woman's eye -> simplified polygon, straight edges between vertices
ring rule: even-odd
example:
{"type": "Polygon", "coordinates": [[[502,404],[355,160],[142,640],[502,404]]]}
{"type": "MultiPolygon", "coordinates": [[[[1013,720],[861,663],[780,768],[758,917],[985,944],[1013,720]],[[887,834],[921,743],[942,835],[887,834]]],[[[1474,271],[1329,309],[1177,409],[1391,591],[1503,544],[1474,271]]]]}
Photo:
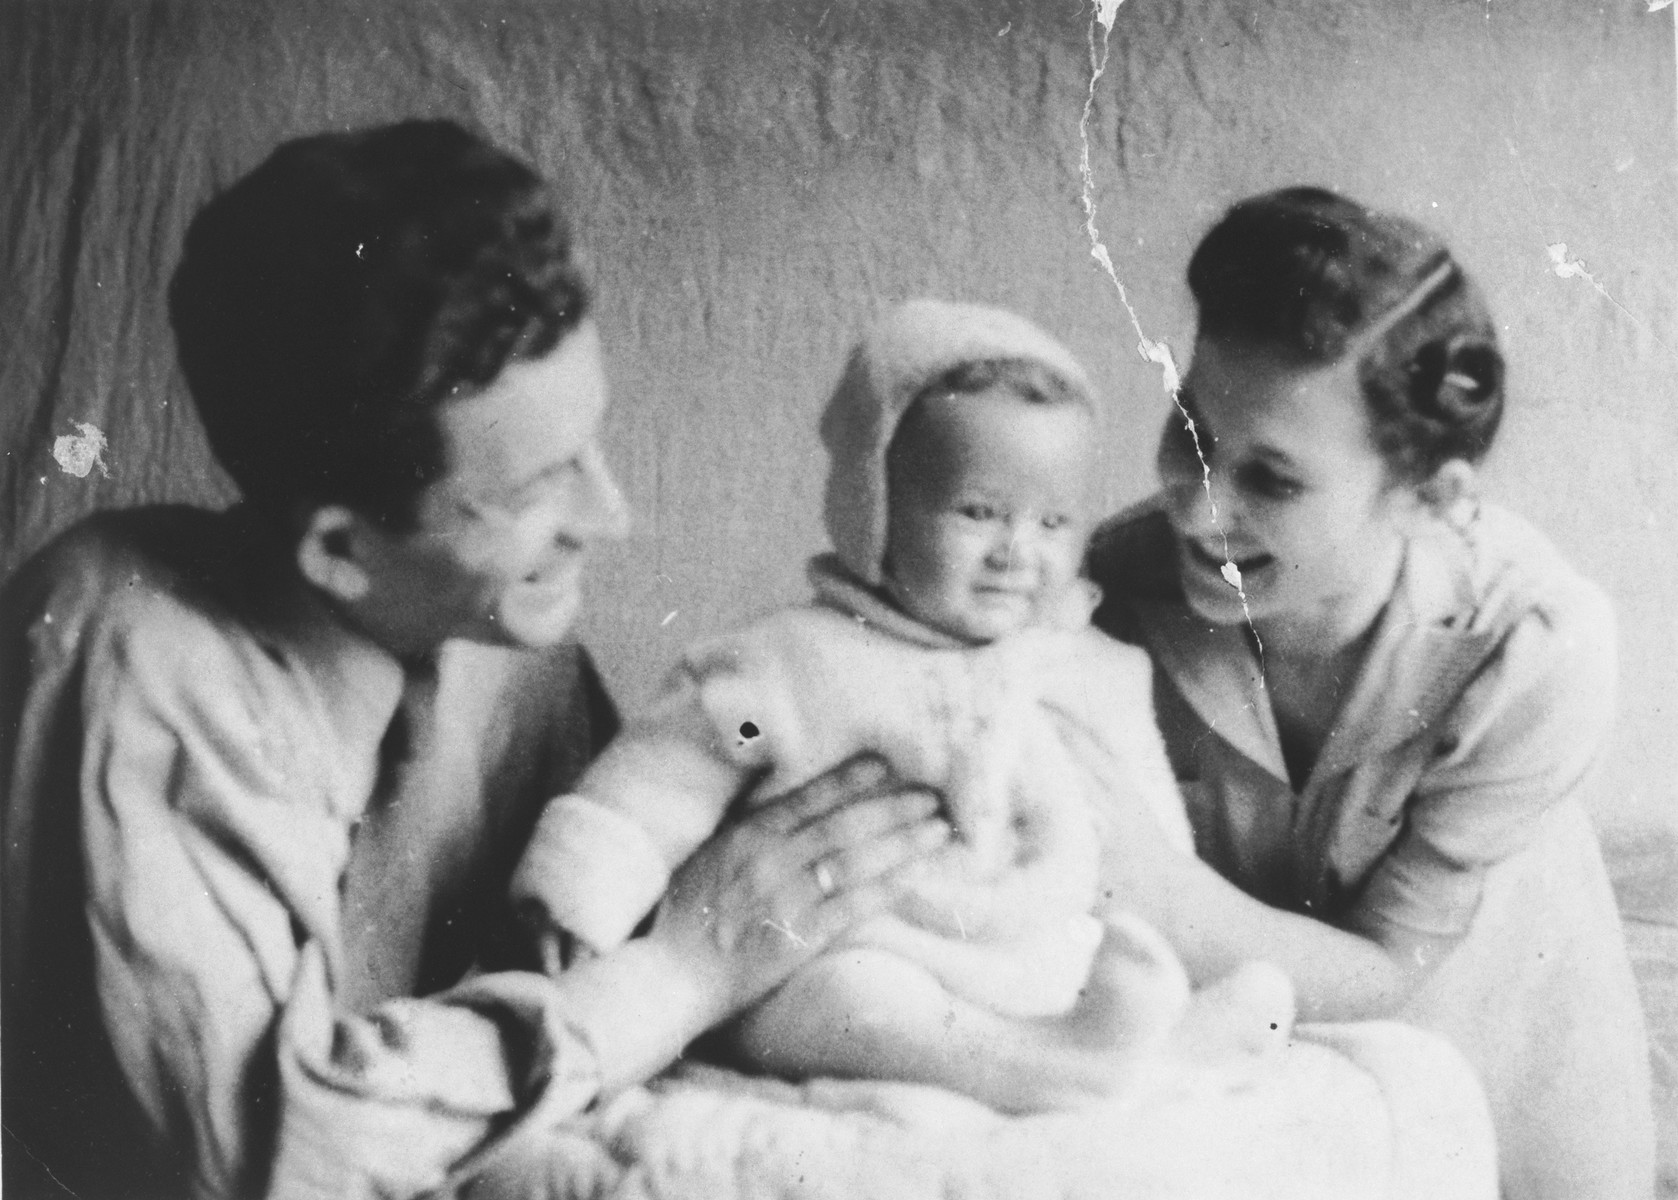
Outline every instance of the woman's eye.
{"type": "Polygon", "coordinates": [[[1264,498],[1275,499],[1287,499],[1297,496],[1303,489],[1303,484],[1297,480],[1282,474],[1265,464],[1255,464],[1244,468],[1237,474],[1237,482],[1242,489],[1264,498]]]}
{"type": "Polygon", "coordinates": [[[1044,529],[1050,531],[1056,531],[1066,528],[1070,523],[1071,519],[1068,515],[1059,513],[1047,513],[1041,517],[1041,524],[1044,529]]]}
{"type": "Polygon", "coordinates": [[[998,518],[998,510],[992,506],[983,504],[966,504],[957,507],[958,515],[973,521],[992,521],[998,518]]]}

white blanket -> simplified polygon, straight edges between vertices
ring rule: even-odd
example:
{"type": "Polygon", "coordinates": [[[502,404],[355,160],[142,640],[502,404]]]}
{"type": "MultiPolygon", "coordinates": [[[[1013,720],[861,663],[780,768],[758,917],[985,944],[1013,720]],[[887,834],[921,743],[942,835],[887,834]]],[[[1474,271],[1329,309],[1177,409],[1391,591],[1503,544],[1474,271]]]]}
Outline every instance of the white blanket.
{"type": "Polygon", "coordinates": [[[500,1171],[488,1194],[531,1200],[808,1200],[874,1197],[935,1200],[1058,1200],[1123,1198],[1217,1200],[1401,1198],[1451,1200],[1496,1196],[1490,1125],[1478,1090],[1460,1059],[1439,1040],[1394,1023],[1308,1029],[1251,1079],[1162,1077],[1125,1103],[1025,1118],[1005,1118],[958,1096],[920,1087],[827,1081],[796,1087],[703,1068],[689,1069],[621,1096],[590,1117],[564,1125],[500,1171]]]}
{"type": "Polygon", "coordinates": [[[285,1110],[272,1197],[411,1196],[470,1179],[461,1194],[474,1200],[857,1200],[1317,1200],[1494,1200],[1497,1186],[1491,1127],[1481,1090],[1458,1053],[1439,1037],[1396,1023],[1300,1026],[1291,1039],[1236,1064],[1160,1066],[1121,1101],[1056,1113],[1010,1119],[958,1095],[922,1086],[825,1080],[795,1085],[689,1064],[577,1114],[594,1094],[549,982],[535,975],[484,976],[436,1000],[394,1002],[368,1018],[333,1011],[318,954],[308,954],[280,1036],[285,1110]]]}

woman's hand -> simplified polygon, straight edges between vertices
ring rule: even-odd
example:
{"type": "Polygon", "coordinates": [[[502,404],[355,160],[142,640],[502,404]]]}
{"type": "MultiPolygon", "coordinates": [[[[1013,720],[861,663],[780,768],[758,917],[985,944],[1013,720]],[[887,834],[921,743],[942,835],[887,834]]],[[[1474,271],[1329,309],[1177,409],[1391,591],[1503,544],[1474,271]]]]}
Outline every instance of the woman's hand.
{"type": "Polygon", "coordinates": [[[907,789],[893,782],[884,763],[875,756],[858,756],[718,833],[675,874],[649,937],[691,974],[715,1024],[762,997],[858,921],[883,909],[891,898],[898,869],[940,848],[951,836],[948,824],[937,817],[938,797],[926,789],[907,789]]]}

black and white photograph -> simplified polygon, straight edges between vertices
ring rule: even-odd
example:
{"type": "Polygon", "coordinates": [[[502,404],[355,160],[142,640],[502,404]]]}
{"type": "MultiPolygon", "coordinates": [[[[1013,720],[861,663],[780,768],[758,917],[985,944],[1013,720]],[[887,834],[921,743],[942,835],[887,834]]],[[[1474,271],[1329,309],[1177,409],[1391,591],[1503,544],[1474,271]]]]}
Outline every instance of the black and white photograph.
{"type": "Polygon", "coordinates": [[[1678,139],[1678,5],[1644,0],[4,0],[0,42],[0,1191],[30,1200],[1678,1200],[1678,139]]]}

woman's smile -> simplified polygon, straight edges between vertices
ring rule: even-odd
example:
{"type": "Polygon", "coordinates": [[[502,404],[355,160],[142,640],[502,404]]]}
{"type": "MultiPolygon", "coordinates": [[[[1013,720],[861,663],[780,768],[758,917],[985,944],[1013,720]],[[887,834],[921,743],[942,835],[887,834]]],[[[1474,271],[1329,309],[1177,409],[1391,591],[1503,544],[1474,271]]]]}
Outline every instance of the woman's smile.
{"type": "Polygon", "coordinates": [[[1191,562],[1222,578],[1226,567],[1232,563],[1244,578],[1262,570],[1275,562],[1275,556],[1265,553],[1257,553],[1245,556],[1239,556],[1224,550],[1209,550],[1196,540],[1180,533],[1178,539],[1186,555],[1191,562]]]}

